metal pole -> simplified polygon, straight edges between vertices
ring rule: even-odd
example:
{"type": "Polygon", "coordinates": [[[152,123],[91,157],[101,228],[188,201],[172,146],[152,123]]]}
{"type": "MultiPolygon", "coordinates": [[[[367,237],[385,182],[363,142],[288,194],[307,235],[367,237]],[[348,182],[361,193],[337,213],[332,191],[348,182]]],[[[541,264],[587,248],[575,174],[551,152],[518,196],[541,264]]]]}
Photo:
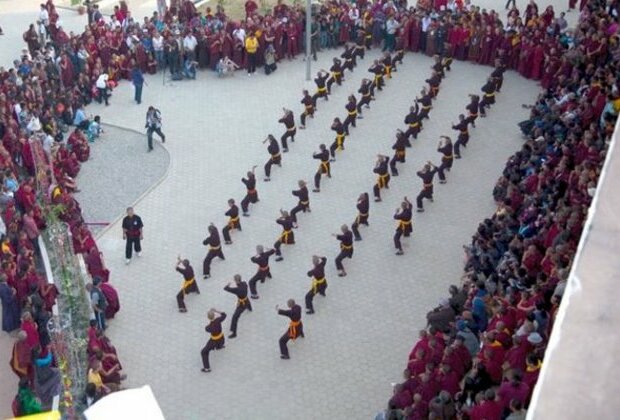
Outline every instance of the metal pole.
{"type": "Polygon", "coordinates": [[[311,4],[311,0],[306,0],[306,79],[307,81],[311,80],[311,25],[312,15],[311,4]]]}

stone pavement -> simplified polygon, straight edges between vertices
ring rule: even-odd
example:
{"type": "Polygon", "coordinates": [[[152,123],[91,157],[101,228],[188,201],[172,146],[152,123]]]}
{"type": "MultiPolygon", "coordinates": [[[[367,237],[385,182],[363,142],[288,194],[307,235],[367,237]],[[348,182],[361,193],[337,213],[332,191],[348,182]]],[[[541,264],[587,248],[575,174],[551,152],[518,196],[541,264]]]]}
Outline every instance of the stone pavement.
{"type": "Polygon", "coordinates": [[[99,140],[91,145],[91,152],[89,161],[81,166],[80,172],[77,178],[78,185],[81,191],[75,195],[82,208],[84,219],[93,233],[97,234],[107,223],[111,223],[121,216],[120,209],[137,200],[166,175],[170,160],[167,151],[162,148],[160,153],[143,153],[146,142],[144,129],[140,132],[107,125],[104,122],[104,132],[99,140]]]}
{"type": "MultiPolygon", "coordinates": [[[[197,81],[162,84],[161,75],[149,77],[141,107],[133,104],[131,86],[125,82],[118,88],[109,108],[94,105],[87,110],[113,124],[142,132],[145,109],[151,103],[162,109],[171,161],[168,177],[135,206],[145,224],[145,255],[127,267],[123,264],[123,243],[118,223],[102,234],[99,241],[122,301],[122,310],[109,329],[129,377],[127,386],[150,384],[169,419],[236,418],[369,418],[383,406],[391,392],[389,384],[398,380],[416,333],[425,323],[425,314],[461,275],[462,244],[467,243],[478,223],[495,209],[490,194],[505,161],[521,144],[515,123],[528,115],[519,105],[533,101],[539,88],[509,72],[497,104],[473,131],[470,145],[449,175],[448,185],[436,185],[436,202],[427,204],[427,213],[415,216],[413,237],[404,241],[406,256],[396,257],[392,252],[393,212],[404,194],[413,199],[421,187],[415,173],[427,160],[439,161],[435,148],[439,134],[455,134],[449,128],[467,103],[467,93],[477,92],[491,69],[457,62],[442,84],[442,91],[421,135],[408,152],[408,160],[379,205],[370,204],[370,228],[361,230],[365,241],[356,244],[354,259],[345,261],[349,277],[338,279],[332,263],[339,246],[329,234],[354,219],[357,194],[370,190],[375,179],[372,170],[376,153],[389,153],[396,128],[404,128],[403,119],[412,100],[430,73],[431,60],[411,53],[346,141],[347,149],[333,166],[333,179],[324,180],[322,193],[311,195],[313,213],[301,216],[295,247],[284,247],[285,261],[271,264],[274,278],[260,287],[261,299],[240,319],[239,338],[227,341],[227,349],[212,354],[213,373],[201,374],[199,351],[207,339],[204,329],[207,308],[215,307],[232,315],[235,299],[220,289],[238,272],[247,280],[256,268],[248,261],[258,243],[270,246],[280,231],[274,222],[280,207],[291,208],[297,203],[290,194],[298,179],[310,180],[318,164],[310,157],[321,142],[332,143],[331,120],[343,115],[347,95],[356,92],[374,51],[326,102],[320,102],[317,115],[297,137],[281,168],[274,168],[271,183],[258,182],[261,202],[251,209],[252,217],[241,219],[245,230],[233,234],[234,245],[223,248],[228,260],[213,263],[211,280],[200,280],[202,295],[187,297],[189,314],[178,314],[174,299],[182,280],[172,269],[178,253],[189,258],[198,272],[205,250],[201,244],[209,221],[223,227],[227,198],[242,199],[244,190],[239,178],[255,163],[259,176],[268,154],[261,142],[269,132],[279,137],[284,128],[277,123],[283,105],[299,113],[302,87],[315,88],[305,80],[302,60],[283,63],[274,75],[249,78],[243,73],[220,81],[210,72],[200,72],[197,81]],[[304,317],[307,338],[290,345],[292,360],[285,362],[278,358],[277,340],[286,328],[286,319],[276,316],[274,306],[293,296],[300,304],[310,284],[306,274],[312,254],[328,255],[328,299],[316,298],[316,315],[304,317]]],[[[8,65],[21,49],[21,34],[36,17],[38,1],[0,1],[0,23],[7,34],[0,39],[0,64],[8,65]]],[[[15,383],[0,380],[0,412],[8,414],[15,383]]],[[[61,13],[65,26],[77,31],[85,22],[85,16],[61,13]]],[[[5,334],[0,335],[0,356],[8,361],[12,340],[5,334]]],[[[82,195],[97,193],[98,187],[81,180],[82,195]]],[[[334,52],[321,53],[318,65],[327,68],[334,52]]],[[[12,377],[5,362],[0,363],[1,378],[12,377]]],[[[163,149],[157,147],[152,159],[165,160],[163,149]]],[[[117,203],[119,216],[130,203],[117,203]]],[[[486,0],[478,2],[483,8],[497,6],[486,0]]],[[[85,201],[83,205],[86,215],[95,210],[85,201]]],[[[119,170],[111,160],[109,173],[119,170]]],[[[92,165],[100,158],[95,150],[92,165]]]]}
{"type": "MultiPolygon", "coordinates": [[[[204,329],[207,308],[215,307],[232,315],[235,299],[221,290],[236,272],[247,280],[255,271],[249,260],[256,244],[271,245],[280,231],[274,221],[280,208],[292,208],[296,202],[290,194],[298,179],[310,180],[318,164],[311,156],[321,142],[332,143],[331,120],[343,114],[347,95],[356,91],[376,51],[371,53],[341,87],[335,86],[329,102],[319,101],[317,116],[297,135],[289,153],[283,155],[283,168],[274,168],[271,183],[258,182],[261,202],[251,209],[252,217],[242,218],[243,232],[233,234],[234,245],[223,247],[227,260],[213,262],[211,280],[199,280],[202,295],[187,297],[189,314],[178,314],[174,298],[182,280],[173,268],[178,253],[191,260],[198,273],[205,250],[201,244],[210,221],[222,228],[227,198],[243,198],[242,175],[255,163],[260,178],[267,153],[261,142],[269,132],[278,137],[284,130],[277,122],[283,105],[298,113],[301,88],[305,86],[302,61],[285,62],[273,76],[237,74],[234,78],[219,80],[208,72],[200,73],[197,81],[176,82],[162,87],[160,76],[149,79],[142,107],[131,103],[131,86],[122,84],[109,108],[95,106],[90,109],[116,125],[139,129],[143,112],[150,103],[161,109],[172,162],[168,177],[135,206],[145,223],[144,256],[126,267],[123,260],[123,243],[118,223],[98,240],[122,299],[122,311],[109,330],[129,375],[128,387],[150,383],[167,417],[176,419],[221,418],[368,418],[383,406],[391,392],[389,383],[398,380],[417,329],[424,326],[426,313],[461,275],[462,249],[480,220],[494,210],[490,193],[507,157],[521,145],[515,123],[528,115],[519,105],[533,101],[538,88],[509,72],[504,89],[488,118],[480,121],[462,160],[457,161],[446,186],[436,186],[436,198],[424,214],[415,216],[413,237],[405,241],[405,257],[394,256],[392,214],[404,195],[414,198],[421,186],[415,174],[428,159],[438,162],[437,141],[439,134],[454,135],[449,127],[467,103],[467,93],[478,91],[491,69],[457,62],[443,83],[440,96],[420,138],[414,143],[400,177],[394,179],[381,204],[370,206],[370,228],[362,230],[364,241],[356,244],[354,260],[345,262],[350,276],[338,279],[332,262],[339,248],[331,233],[355,218],[355,199],[360,192],[370,191],[375,179],[372,173],[376,153],[389,153],[396,128],[403,128],[403,116],[430,73],[430,58],[410,55],[347,139],[346,150],[333,166],[333,179],[325,180],[321,193],[310,196],[313,213],[301,216],[295,246],[284,248],[284,262],[272,264],[273,279],[260,287],[261,299],[241,318],[238,338],[228,341],[226,350],[212,353],[213,373],[202,374],[199,353],[207,338],[204,329]],[[317,298],[315,315],[304,317],[307,337],[291,345],[291,361],[280,361],[276,342],[286,328],[286,320],[275,313],[274,306],[293,296],[300,303],[309,286],[308,271],[312,254],[328,255],[328,299],[317,298]]],[[[334,53],[326,52],[318,64],[325,69],[334,53]]]]}

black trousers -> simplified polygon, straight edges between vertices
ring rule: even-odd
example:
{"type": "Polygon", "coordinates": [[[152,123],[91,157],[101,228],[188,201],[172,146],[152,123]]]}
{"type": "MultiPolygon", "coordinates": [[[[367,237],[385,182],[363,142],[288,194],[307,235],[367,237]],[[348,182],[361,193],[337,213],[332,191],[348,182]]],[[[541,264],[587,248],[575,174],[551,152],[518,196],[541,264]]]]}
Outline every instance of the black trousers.
{"type": "Polygon", "coordinates": [[[329,94],[330,92],[331,94],[331,87],[335,81],[339,87],[342,83],[342,77],[340,76],[331,76],[327,81],[326,86],[329,94]]]}
{"type": "Polygon", "coordinates": [[[210,273],[210,268],[211,262],[215,257],[219,257],[221,260],[225,260],[225,257],[220,247],[219,249],[215,250],[209,250],[204,260],[203,261],[203,275],[209,275],[210,273]]]}
{"type": "Polygon", "coordinates": [[[343,138],[339,146],[337,138],[329,147],[330,154],[332,158],[335,158],[335,152],[338,150],[344,150],[344,138],[343,138]]]}
{"type": "Polygon", "coordinates": [[[313,105],[316,110],[316,105],[318,97],[319,98],[323,98],[327,101],[329,100],[327,91],[319,92],[317,91],[312,97],[313,101],[313,105]]]}
{"type": "Polygon", "coordinates": [[[307,116],[313,116],[314,114],[314,110],[310,111],[307,109],[301,114],[300,119],[300,121],[302,126],[305,126],[307,116]]]}
{"type": "Polygon", "coordinates": [[[240,304],[238,303],[234,313],[232,317],[231,323],[230,330],[233,334],[236,334],[237,330],[238,321],[241,315],[245,310],[252,311],[252,306],[248,299],[245,304],[240,304]]]}
{"type": "Polygon", "coordinates": [[[398,176],[399,174],[396,165],[397,162],[404,163],[405,161],[405,156],[395,153],[393,157],[390,161],[390,168],[392,176],[398,176]]]}
{"type": "Polygon", "coordinates": [[[385,176],[385,181],[383,187],[380,187],[379,183],[376,183],[373,187],[373,193],[376,198],[381,198],[380,191],[382,188],[389,189],[389,185],[390,177],[389,173],[386,178],[385,176]]]}
{"type": "Polygon", "coordinates": [[[460,156],[460,148],[461,146],[466,147],[469,139],[469,135],[467,134],[459,134],[457,140],[454,144],[454,153],[456,156],[460,156]]]}
{"type": "MultiPolygon", "coordinates": [[[[319,169],[315,174],[314,178],[314,182],[315,188],[320,189],[320,184],[322,176],[323,172],[324,173],[322,169],[319,169]]],[[[329,165],[326,173],[328,178],[331,178],[331,171],[329,165]]]]}
{"type": "Polygon", "coordinates": [[[486,113],[485,109],[491,105],[495,103],[495,97],[493,96],[488,97],[484,94],[483,97],[479,104],[479,113],[484,116],[486,113]]]}
{"type": "Polygon", "coordinates": [[[303,204],[300,202],[290,211],[290,215],[294,223],[297,223],[296,213],[303,212],[305,213],[309,211],[310,211],[309,204],[303,204]]]}
{"type": "Polygon", "coordinates": [[[257,54],[255,53],[247,53],[248,63],[248,73],[250,74],[255,72],[256,70],[257,54]]]}
{"type": "Polygon", "coordinates": [[[347,116],[344,122],[343,123],[344,130],[346,135],[349,135],[349,125],[353,126],[351,127],[356,127],[356,116],[348,115],[347,116]]]}
{"type": "Polygon", "coordinates": [[[338,255],[335,260],[335,263],[337,270],[344,270],[344,268],[342,262],[345,258],[352,258],[353,253],[353,249],[341,249],[340,253],[338,255]]]}
{"type": "Polygon", "coordinates": [[[419,125],[415,127],[413,127],[409,126],[407,130],[404,134],[408,142],[409,140],[409,139],[412,135],[414,139],[417,139],[417,137],[420,131],[420,127],[419,125]]]}
{"type": "Polygon", "coordinates": [[[362,238],[359,232],[359,226],[362,225],[368,226],[368,216],[361,216],[359,214],[351,226],[351,229],[353,233],[356,240],[361,240],[362,238]]]}
{"type": "Polygon", "coordinates": [[[126,241],[125,255],[126,259],[131,259],[132,257],[132,251],[139,252],[141,252],[141,242],[140,237],[136,237],[134,238],[127,236],[126,241]]]}
{"type": "Polygon", "coordinates": [[[438,168],[438,178],[442,181],[446,180],[445,179],[445,171],[449,171],[451,169],[453,161],[453,158],[447,158],[443,157],[442,160],[441,164],[438,168]]]}
{"type": "Polygon", "coordinates": [[[165,136],[162,131],[160,127],[149,127],[147,130],[147,137],[148,149],[151,150],[153,149],[153,134],[154,132],[158,134],[158,135],[162,140],[163,141],[165,140],[165,136]]]}
{"type": "Polygon", "coordinates": [[[271,173],[271,168],[274,164],[280,166],[281,168],[281,157],[273,158],[272,156],[267,162],[264,167],[265,175],[265,176],[269,178],[271,173]]]}
{"type": "MultiPolygon", "coordinates": [[[[288,328],[284,334],[283,334],[279,340],[279,344],[281,355],[285,356],[289,356],[287,345],[288,341],[292,338],[290,338],[288,328]]],[[[298,337],[304,337],[303,328],[303,324],[300,324],[297,328],[298,333],[298,337]]]]}
{"type": "Polygon", "coordinates": [[[287,130],[281,137],[281,144],[284,151],[288,150],[288,145],[287,140],[289,137],[293,143],[294,141],[294,137],[296,133],[296,129],[292,130],[287,130]]]}
{"type": "Polygon", "coordinates": [[[247,192],[245,197],[243,198],[241,202],[241,206],[243,213],[247,213],[249,206],[250,203],[254,204],[259,201],[257,192],[252,193],[248,192],[247,192]]]}
{"type": "Polygon", "coordinates": [[[252,296],[258,296],[256,285],[259,280],[263,284],[267,278],[272,278],[270,271],[270,270],[261,271],[259,268],[255,274],[249,281],[249,285],[250,291],[252,296]]]}
{"type": "Polygon", "coordinates": [[[359,102],[358,101],[357,108],[358,114],[361,114],[362,112],[362,106],[367,105],[369,106],[371,100],[371,96],[370,95],[368,96],[362,96],[362,97],[359,102]]]}
{"type": "Polygon", "coordinates": [[[235,229],[241,231],[242,231],[240,222],[238,221],[232,224],[232,228],[230,223],[225,226],[222,230],[222,234],[225,241],[231,241],[230,232],[231,230],[235,229]]]}
{"type": "Polygon", "coordinates": [[[196,281],[194,280],[190,285],[186,287],[182,287],[178,294],[176,296],[177,303],[179,309],[186,309],[185,302],[184,304],[184,299],[185,295],[191,293],[195,293],[199,294],[200,292],[196,281]]]}
{"type": "Polygon", "coordinates": [[[407,236],[410,236],[404,232],[402,228],[397,228],[393,239],[395,248],[400,251],[402,251],[401,237],[402,237],[404,233],[407,238],[407,236]]]}
{"type": "Polygon", "coordinates": [[[305,305],[307,310],[314,312],[313,301],[316,294],[319,294],[323,296],[327,296],[325,292],[327,287],[327,283],[326,280],[320,284],[316,288],[316,292],[314,287],[311,287],[305,296],[305,305]]]}
{"type": "Polygon", "coordinates": [[[224,347],[225,343],[225,339],[223,337],[217,340],[210,339],[205,346],[201,351],[201,356],[204,369],[210,369],[209,359],[209,355],[210,351],[214,350],[218,350],[224,347]]]}
{"type": "Polygon", "coordinates": [[[423,200],[424,198],[432,200],[433,198],[433,188],[431,187],[424,187],[420,192],[417,197],[416,200],[418,210],[419,209],[423,209],[423,200]]]}

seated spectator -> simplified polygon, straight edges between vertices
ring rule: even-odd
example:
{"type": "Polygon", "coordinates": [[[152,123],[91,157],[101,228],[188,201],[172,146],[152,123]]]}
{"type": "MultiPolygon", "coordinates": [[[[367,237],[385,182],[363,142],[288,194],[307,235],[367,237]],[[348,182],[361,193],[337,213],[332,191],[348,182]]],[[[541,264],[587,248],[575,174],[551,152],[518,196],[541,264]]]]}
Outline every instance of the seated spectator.
{"type": "Polygon", "coordinates": [[[29,380],[26,378],[21,378],[19,382],[18,392],[13,401],[12,408],[14,416],[25,416],[40,413],[44,411],[39,400],[31,388],[29,380]]]}
{"type": "Polygon", "coordinates": [[[96,115],[93,120],[94,121],[91,121],[89,126],[87,132],[88,141],[91,143],[98,139],[103,132],[103,128],[101,126],[101,119],[99,115],[96,115]]]}
{"type": "Polygon", "coordinates": [[[264,66],[266,76],[272,73],[277,69],[275,49],[274,49],[273,45],[269,44],[265,51],[264,56],[265,65],[264,66]]]}
{"type": "Polygon", "coordinates": [[[93,383],[88,383],[86,387],[84,395],[82,398],[82,402],[86,408],[91,406],[95,403],[101,398],[101,394],[97,390],[97,386],[93,383]]]}
{"type": "Polygon", "coordinates": [[[217,64],[216,70],[219,77],[223,77],[229,75],[233,76],[235,71],[240,67],[226,55],[225,57],[221,58],[217,64]]]}
{"type": "Polygon", "coordinates": [[[428,324],[437,330],[437,331],[446,332],[450,331],[451,325],[455,319],[455,313],[452,307],[451,307],[448,299],[441,299],[440,305],[427,314],[427,318],[428,324]]]}

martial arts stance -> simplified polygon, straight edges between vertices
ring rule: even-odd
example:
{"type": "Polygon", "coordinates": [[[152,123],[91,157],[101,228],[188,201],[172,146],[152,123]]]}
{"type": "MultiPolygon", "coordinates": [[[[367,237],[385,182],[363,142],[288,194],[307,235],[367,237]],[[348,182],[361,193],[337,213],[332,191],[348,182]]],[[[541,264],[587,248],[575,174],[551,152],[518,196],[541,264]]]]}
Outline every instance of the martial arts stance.
{"type": "Polygon", "coordinates": [[[351,45],[346,43],[344,47],[344,51],[340,57],[344,59],[344,63],[342,65],[342,71],[344,72],[345,69],[348,69],[351,73],[354,71],[354,67],[357,65],[356,60],[355,49],[355,45],[351,45]]]}
{"type": "Polygon", "coordinates": [[[336,137],[334,141],[330,146],[329,150],[331,157],[330,161],[335,161],[335,152],[338,151],[344,150],[345,128],[340,119],[336,117],[333,121],[331,126],[331,130],[336,132],[336,137]]]}
{"type": "Polygon", "coordinates": [[[267,138],[263,141],[263,145],[264,144],[269,141],[268,151],[270,155],[270,158],[267,162],[264,167],[265,175],[264,181],[266,182],[270,181],[271,168],[273,165],[277,165],[281,168],[281,159],[280,148],[277,141],[273,135],[269,134],[267,138]]]}
{"type": "Polygon", "coordinates": [[[310,212],[309,199],[309,194],[307,186],[305,181],[299,179],[298,184],[299,190],[293,190],[292,194],[298,198],[298,204],[290,211],[290,215],[293,222],[293,227],[297,229],[297,221],[296,214],[301,211],[305,213],[310,212]]]}
{"type": "Polygon", "coordinates": [[[281,254],[280,248],[282,244],[289,245],[295,244],[294,235],[292,230],[293,222],[287,211],[281,210],[280,209],[281,217],[276,220],[276,223],[282,226],[282,232],[274,244],[274,246],[276,257],[276,261],[280,261],[284,259],[281,254]]]}
{"type": "Polygon", "coordinates": [[[467,147],[468,141],[469,141],[468,122],[465,118],[463,114],[459,114],[459,124],[452,124],[452,129],[458,131],[459,133],[457,140],[454,144],[454,152],[456,159],[461,159],[460,151],[460,147],[467,147]]]}
{"type": "Polygon", "coordinates": [[[210,333],[210,338],[205,346],[201,351],[202,362],[203,364],[202,372],[210,372],[211,370],[209,362],[209,353],[213,350],[219,350],[225,348],[225,339],[222,330],[222,323],[226,317],[226,313],[217,311],[218,310],[212,308],[209,311],[207,316],[209,320],[209,324],[205,327],[205,331],[210,333]]]}
{"type": "Polygon", "coordinates": [[[255,173],[256,165],[252,167],[252,171],[248,171],[246,175],[248,178],[242,178],[241,181],[245,186],[247,191],[245,196],[241,202],[241,207],[243,216],[248,217],[250,212],[248,212],[250,203],[254,204],[259,201],[258,195],[256,189],[256,182],[255,173]]]}
{"type": "Polygon", "coordinates": [[[312,257],[313,267],[307,274],[312,280],[310,289],[305,296],[306,314],[314,314],[313,300],[317,293],[325,297],[325,293],[327,286],[324,269],[327,259],[326,257],[319,257],[315,255],[312,257]]]}
{"type": "Polygon", "coordinates": [[[304,106],[304,110],[300,117],[300,129],[305,129],[306,121],[306,117],[314,118],[314,100],[309,94],[307,90],[303,90],[303,97],[301,102],[304,106]]]}
{"type": "Polygon", "coordinates": [[[392,77],[392,72],[393,64],[392,59],[390,53],[386,51],[383,56],[383,57],[381,61],[383,65],[384,69],[384,75],[389,79],[393,78],[392,77]]]}
{"type": "Polygon", "coordinates": [[[496,85],[494,80],[490,77],[489,77],[486,84],[480,89],[483,93],[483,97],[479,104],[479,112],[481,117],[486,117],[486,108],[490,106],[495,103],[495,89],[496,85]]]}
{"type": "Polygon", "coordinates": [[[358,198],[356,206],[358,213],[355,220],[351,225],[351,229],[354,235],[356,241],[361,241],[362,238],[359,232],[359,225],[369,226],[368,222],[369,212],[369,198],[368,193],[362,193],[358,198]]]}
{"type": "Polygon", "coordinates": [[[408,127],[405,133],[405,138],[409,148],[411,145],[409,139],[412,135],[414,139],[416,139],[421,129],[421,122],[422,118],[420,112],[420,110],[417,99],[413,106],[410,107],[410,111],[407,115],[404,120],[408,127]]]}
{"type": "Polygon", "coordinates": [[[320,192],[320,185],[321,179],[323,174],[326,174],[328,178],[331,178],[330,159],[330,154],[324,143],[319,145],[320,151],[313,154],[314,159],[321,160],[317,171],[314,177],[314,183],[315,187],[312,192],[320,192]]]}
{"type": "Polygon", "coordinates": [[[453,146],[450,138],[446,136],[440,136],[440,140],[439,142],[437,151],[442,153],[441,164],[437,169],[437,173],[441,184],[446,184],[445,171],[450,171],[453,163],[453,146]]]}
{"type": "Polygon", "coordinates": [[[417,207],[417,212],[424,212],[423,203],[423,198],[429,199],[433,203],[433,179],[437,169],[429,160],[421,171],[417,171],[417,176],[421,178],[423,183],[423,187],[416,199],[417,207]]]}
{"type": "Polygon", "coordinates": [[[409,237],[412,231],[412,205],[409,201],[407,197],[404,197],[403,201],[400,208],[397,208],[394,215],[394,219],[398,221],[398,223],[394,237],[394,245],[397,250],[396,255],[403,255],[401,240],[401,236],[409,237]]]}
{"type": "Polygon", "coordinates": [[[478,95],[470,94],[470,103],[465,107],[468,112],[467,122],[475,128],[475,122],[478,116],[479,107],[479,103],[480,99],[478,95]]]}
{"type": "Polygon", "coordinates": [[[282,359],[290,359],[287,344],[288,340],[294,340],[300,337],[304,338],[303,325],[301,321],[302,314],[302,310],[301,306],[297,305],[293,299],[289,299],[286,306],[290,309],[284,310],[279,309],[279,305],[276,305],[276,310],[278,314],[290,318],[289,327],[279,340],[280,351],[282,359]]]}
{"type": "Polygon", "coordinates": [[[398,176],[399,174],[396,164],[398,162],[405,163],[406,159],[406,149],[408,141],[406,135],[401,130],[397,130],[396,137],[396,141],[391,148],[395,151],[390,163],[391,176],[398,176]]]}
{"type": "Polygon", "coordinates": [[[270,256],[275,255],[275,249],[271,249],[266,251],[264,250],[263,246],[259,245],[256,248],[256,256],[251,257],[251,261],[257,265],[257,270],[254,276],[249,280],[249,284],[251,296],[249,296],[253,299],[258,299],[259,297],[257,291],[256,284],[259,280],[263,284],[267,278],[273,278],[270,272],[269,261],[270,256]]]}
{"type": "Polygon", "coordinates": [[[235,338],[237,335],[237,326],[239,318],[245,310],[252,311],[252,307],[248,297],[248,286],[246,282],[242,281],[240,274],[235,274],[233,281],[224,287],[224,290],[235,295],[237,298],[237,303],[235,311],[232,317],[230,329],[231,333],[227,338],[235,338]]]}
{"type": "Polygon", "coordinates": [[[374,90],[375,88],[381,91],[385,84],[383,76],[385,74],[385,70],[383,64],[378,60],[374,60],[373,64],[368,70],[369,72],[374,74],[374,78],[371,87],[371,95],[374,96],[374,90]]]}
{"type": "Polygon", "coordinates": [[[375,196],[375,202],[382,202],[380,191],[382,188],[389,189],[390,176],[388,166],[389,168],[389,157],[378,154],[377,159],[373,172],[378,175],[377,181],[373,188],[374,198],[375,196]]]}
{"type": "Polygon", "coordinates": [[[235,203],[234,199],[229,199],[228,202],[229,208],[224,215],[229,217],[227,224],[222,230],[222,234],[224,239],[224,244],[233,244],[230,236],[230,231],[234,229],[241,231],[242,230],[239,218],[239,208],[235,203]]]}
{"type": "Polygon", "coordinates": [[[317,87],[317,92],[312,96],[313,101],[314,109],[317,110],[317,98],[323,98],[328,102],[328,93],[326,85],[327,80],[330,74],[322,68],[317,74],[317,76],[314,80],[317,87]]]}
{"type": "Polygon", "coordinates": [[[221,249],[221,244],[218,230],[212,222],[208,228],[209,236],[203,241],[203,245],[208,246],[208,251],[206,256],[203,262],[203,278],[207,280],[210,276],[210,268],[211,262],[215,257],[219,257],[221,260],[225,260],[224,254],[221,249]]]}
{"type": "Polygon", "coordinates": [[[503,75],[507,68],[502,59],[495,59],[495,67],[493,71],[490,76],[493,80],[495,84],[495,92],[499,93],[503,85],[503,75]]]}
{"type": "Polygon", "coordinates": [[[432,107],[432,97],[427,91],[425,87],[421,91],[421,98],[416,98],[416,102],[420,104],[421,107],[419,113],[419,119],[420,123],[423,119],[430,119],[429,114],[432,107]]]}
{"type": "Polygon", "coordinates": [[[193,293],[200,294],[195,278],[194,271],[190,264],[189,260],[185,259],[182,260],[180,256],[178,256],[177,261],[175,268],[178,272],[182,274],[184,279],[181,289],[176,297],[179,312],[185,313],[187,310],[184,300],[185,295],[189,293],[193,293]]]}
{"type": "Polygon", "coordinates": [[[433,71],[432,76],[428,79],[426,79],[427,84],[428,82],[429,88],[429,93],[431,98],[433,98],[437,97],[439,91],[439,87],[441,82],[441,78],[439,74],[435,71],[433,71]]]}
{"type": "Polygon", "coordinates": [[[345,258],[352,258],[353,254],[353,233],[349,229],[346,224],[341,226],[341,234],[332,234],[336,239],[340,241],[340,251],[339,255],[335,258],[335,264],[338,271],[338,276],[343,277],[347,275],[342,262],[345,258]]]}
{"type": "Polygon", "coordinates": [[[361,94],[360,100],[357,105],[358,118],[362,118],[362,105],[366,108],[370,108],[370,102],[374,99],[371,93],[372,83],[370,80],[364,78],[361,83],[361,85],[357,92],[361,94]]]}
{"type": "Polygon", "coordinates": [[[328,94],[331,94],[331,87],[335,81],[339,87],[343,83],[341,82],[345,80],[342,76],[342,68],[341,61],[337,58],[334,57],[332,66],[330,68],[331,73],[331,77],[327,81],[327,90],[328,94]]]}
{"type": "Polygon", "coordinates": [[[284,124],[286,128],[286,132],[282,135],[280,140],[281,142],[283,152],[288,152],[288,145],[287,140],[289,137],[293,143],[295,141],[294,137],[296,133],[296,128],[294,120],[294,116],[292,111],[285,108],[283,108],[284,116],[277,122],[284,124]]]}
{"type": "Polygon", "coordinates": [[[354,95],[350,95],[348,98],[348,103],[344,106],[347,112],[347,116],[343,124],[344,130],[346,135],[349,136],[349,125],[356,128],[356,119],[358,118],[357,111],[357,101],[354,95]]]}

